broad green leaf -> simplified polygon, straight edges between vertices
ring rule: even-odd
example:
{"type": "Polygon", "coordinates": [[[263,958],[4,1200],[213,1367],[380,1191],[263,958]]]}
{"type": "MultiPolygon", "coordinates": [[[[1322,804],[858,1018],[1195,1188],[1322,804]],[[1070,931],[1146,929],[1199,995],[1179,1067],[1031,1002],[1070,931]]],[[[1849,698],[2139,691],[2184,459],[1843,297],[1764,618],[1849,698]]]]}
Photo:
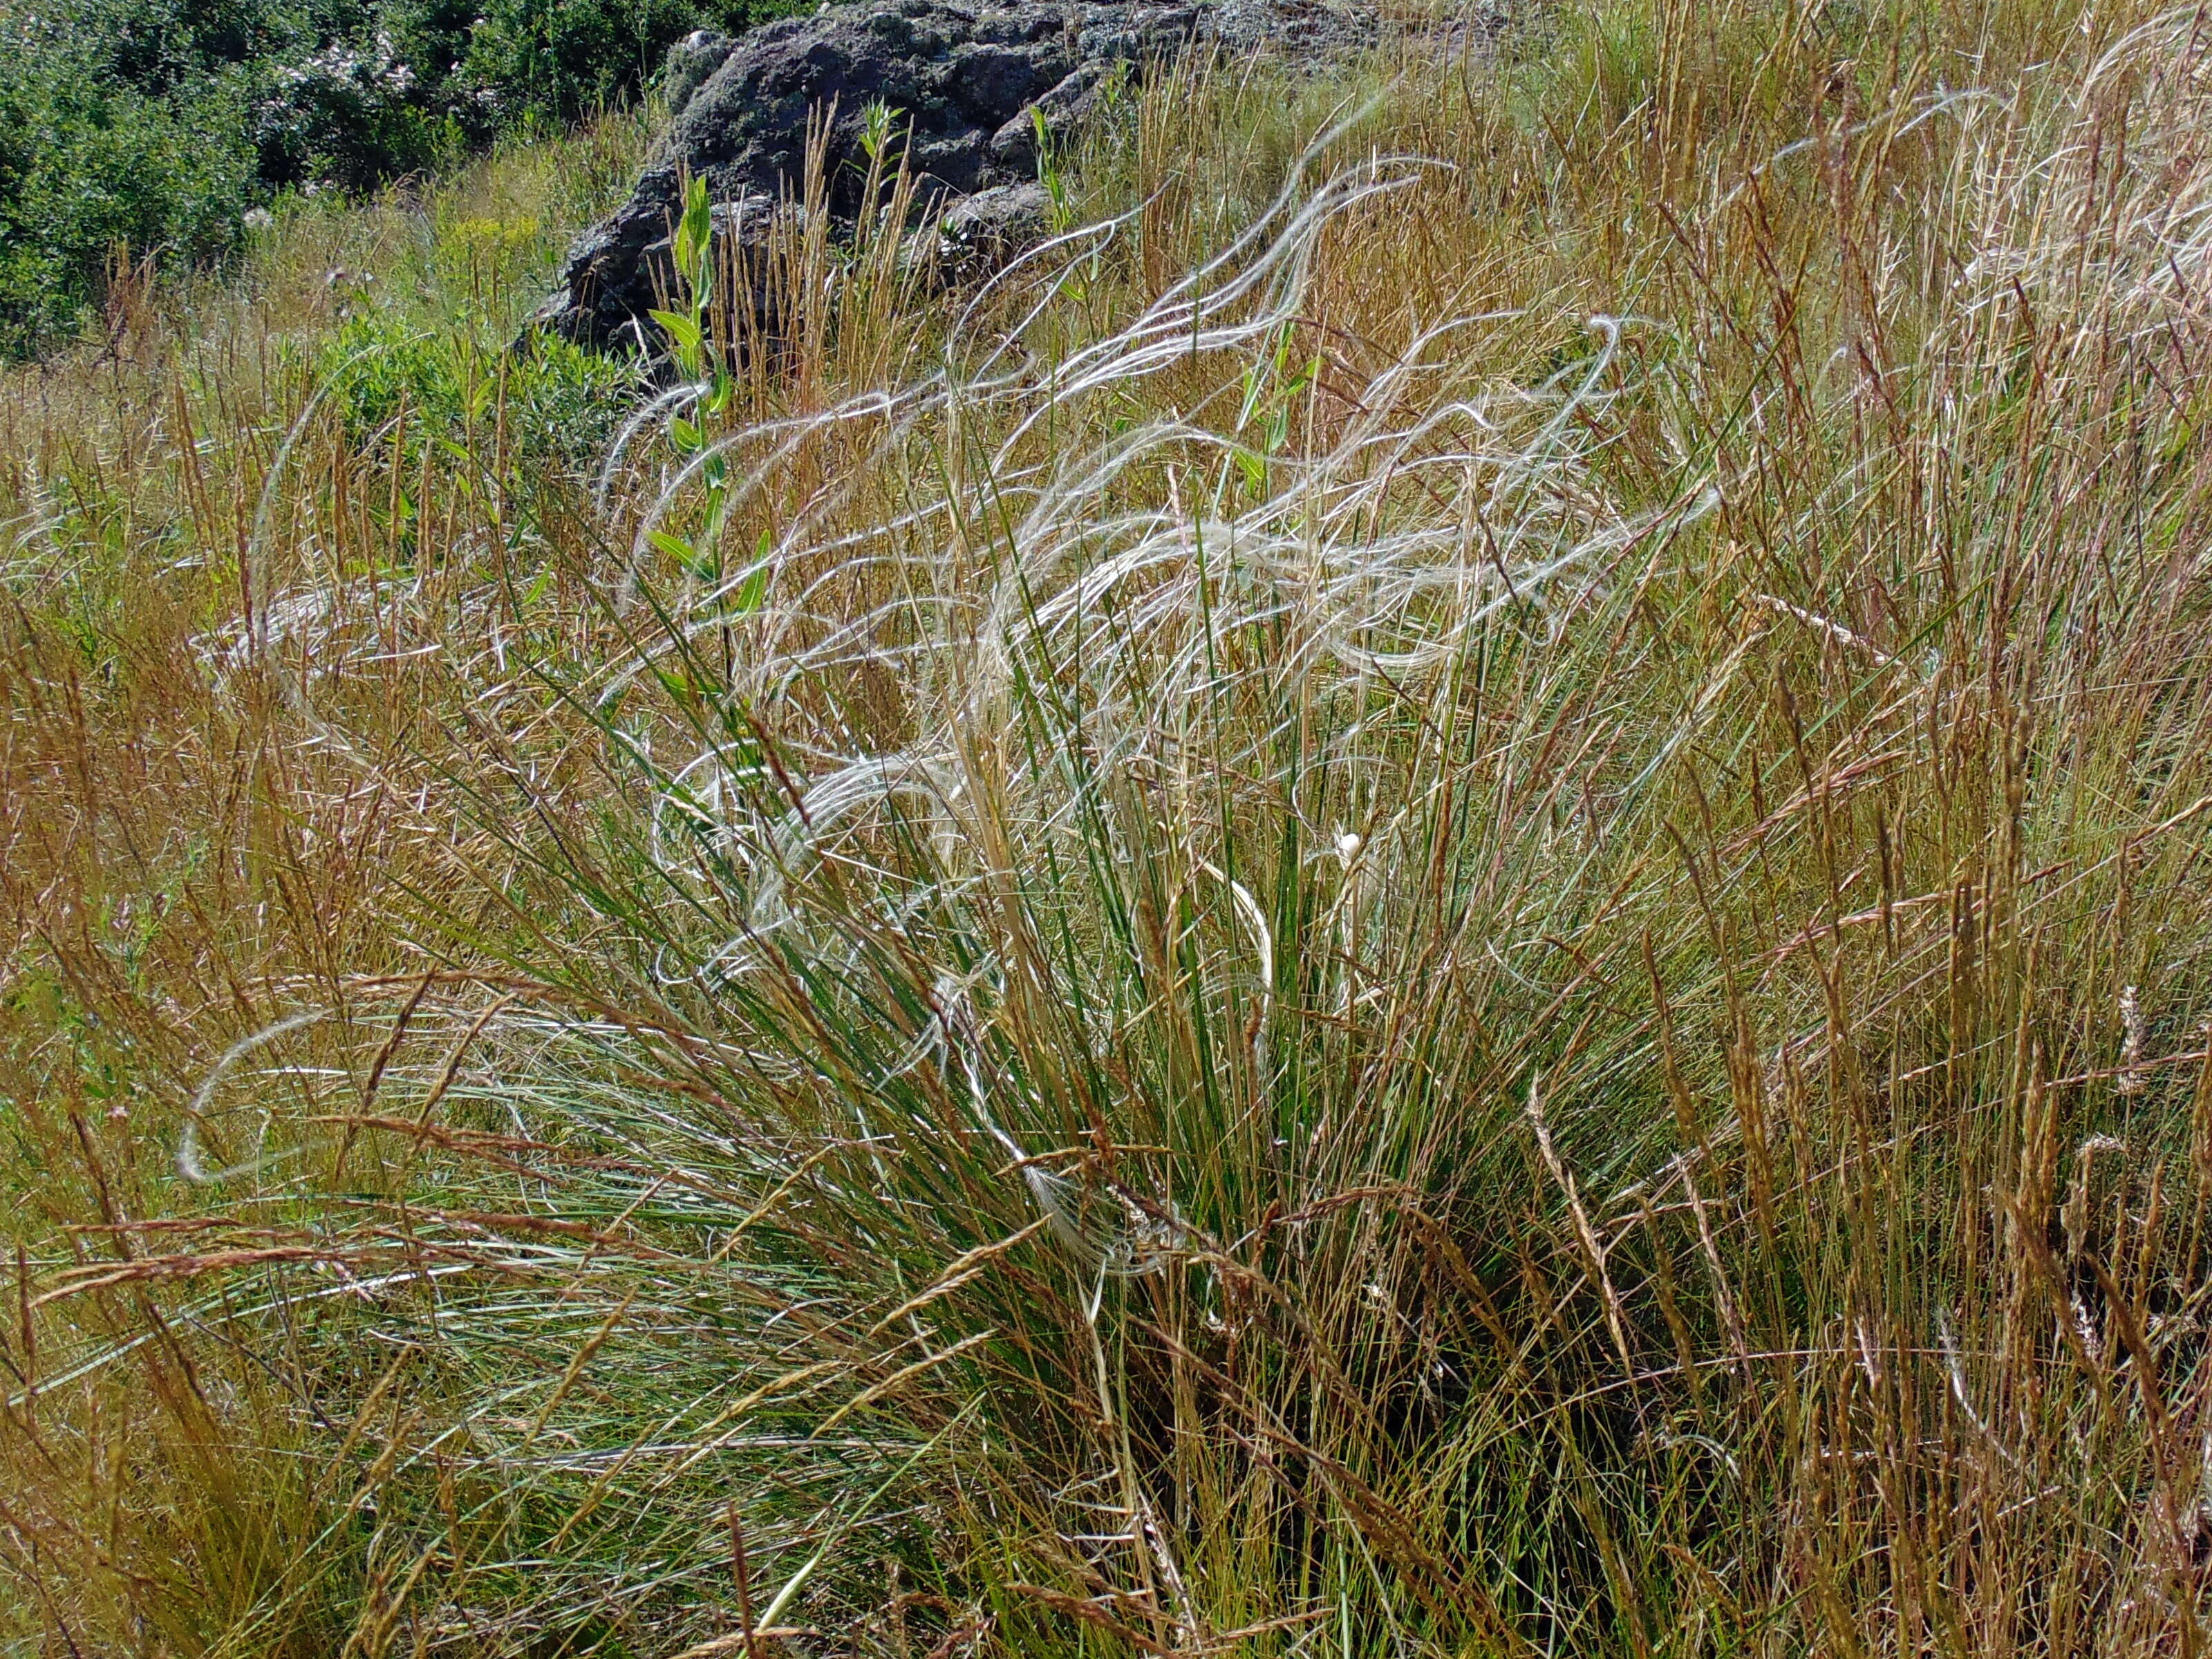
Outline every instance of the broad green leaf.
{"type": "Polygon", "coordinates": [[[678,353],[686,359],[687,367],[694,367],[702,343],[702,331],[698,324],[690,317],[672,311],[654,308],[648,314],[667,333],[678,353]]]}
{"type": "Polygon", "coordinates": [[[705,177],[694,176],[687,187],[685,205],[675,240],[675,253],[679,271],[690,286],[695,307],[702,302],[708,287],[708,255],[712,238],[712,207],[705,177]]]}
{"type": "Polygon", "coordinates": [[[739,586],[732,600],[732,610],[741,614],[749,614],[758,611],[763,604],[771,567],[763,562],[756,566],[739,586]]]}

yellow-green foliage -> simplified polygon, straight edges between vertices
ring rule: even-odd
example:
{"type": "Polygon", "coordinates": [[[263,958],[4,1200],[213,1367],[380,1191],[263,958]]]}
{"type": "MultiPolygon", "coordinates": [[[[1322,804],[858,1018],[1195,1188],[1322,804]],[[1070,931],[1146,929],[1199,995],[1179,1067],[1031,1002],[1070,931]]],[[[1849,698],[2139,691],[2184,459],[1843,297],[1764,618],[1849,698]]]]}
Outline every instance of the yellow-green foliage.
{"type": "Polygon", "coordinates": [[[280,227],[252,293],[137,296],[106,352],[17,375],[0,400],[0,503],[13,527],[3,639],[9,1272],[0,1548],[22,1652],[183,1654],[2188,1654],[2206,1639],[2205,1200],[2212,1193],[2212,579],[2203,28],[2130,0],[1819,6],[1631,0],[1396,47],[1316,85],[1231,65],[1148,88],[1064,162],[1068,234],[987,288],[943,293],[887,225],[842,248],[800,222],[770,254],[776,339],[702,296],[696,386],[499,349],[592,189],[562,182],[578,149],[520,154],[426,204],[280,227]]]}

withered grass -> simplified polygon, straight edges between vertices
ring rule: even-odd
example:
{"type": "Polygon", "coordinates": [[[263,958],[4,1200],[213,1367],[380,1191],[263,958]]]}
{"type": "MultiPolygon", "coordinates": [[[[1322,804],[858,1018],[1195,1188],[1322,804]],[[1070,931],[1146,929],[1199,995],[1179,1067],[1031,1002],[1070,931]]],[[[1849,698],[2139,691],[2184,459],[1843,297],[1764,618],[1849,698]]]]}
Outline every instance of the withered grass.
{"type": "Polygon", "coordinates": [[[106,337],[0,389],[7,1141],[0,1632],[23,1655],[1094,1654],[2183,1654],[2202,1651],[2212,1547],[2207,1201],[2212,1195],[2212,43],[2201,15],[2112,0],[1841,7],[1626,1],[1407,48],[1317,86],[1223,68],[1153,85],[1054,168],[1064,234],[988,289],[943,288],[885,223],[847,248],[799,228],[773,255],[781,341],[729,343],[727,385],[643,388],[586,453],[539,430],[567,373],[503,349],[554,255],[636,153],[629,127],[508,156],[420,200],[295,218],[240,283],[164,295],[119,280],[106,337]],[[447,367],[371,398],[344,331],[367,315],[447,367]]]}

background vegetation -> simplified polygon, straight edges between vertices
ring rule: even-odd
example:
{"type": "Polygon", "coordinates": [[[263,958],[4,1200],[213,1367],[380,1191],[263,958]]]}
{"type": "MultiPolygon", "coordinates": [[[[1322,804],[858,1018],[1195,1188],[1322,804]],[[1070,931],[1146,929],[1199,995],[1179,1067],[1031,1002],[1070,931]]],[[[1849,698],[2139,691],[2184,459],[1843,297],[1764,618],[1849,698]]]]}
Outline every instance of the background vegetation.
{"type": "Polygon", "coordinates": [[[638,96],[659,69],[668,46],[696,27],[737,29],[781,8],[769,0],[7,0],[0,7],[0,353],[18,354],[65,340],[112,282],[115,263],[204,264],[236,251],[248,216],[299,190],[359,192],[454,166],[503,132],[548,133],[638,96]]]}
{"type": "Polygon", "coordinates": [[[637,153],[632,126],[498,155],[415,204],[301,207],[252,250],[240,287],[120,285],[104,339],[0,387],[5,1109],[0,1630],[22,1654],[2160,1654],[2198,1650],[2212,1555],[2204,1291],[2212,1158],[2212,788],[2205,20],[2123,0],[1949,0],[1867,7],[1621,0],[1453,61],[1426,40],[1316,87],[1223,70],[1154,88],[1065,163],[1071,234],[987,289],[947,293],[889,227],[844,247],[795,222],[771,256],[785,337],[754,340],[710,249],[692,247],[700,340],[651,388],[593,359],[499,352],[552,254],[637,153]]]}

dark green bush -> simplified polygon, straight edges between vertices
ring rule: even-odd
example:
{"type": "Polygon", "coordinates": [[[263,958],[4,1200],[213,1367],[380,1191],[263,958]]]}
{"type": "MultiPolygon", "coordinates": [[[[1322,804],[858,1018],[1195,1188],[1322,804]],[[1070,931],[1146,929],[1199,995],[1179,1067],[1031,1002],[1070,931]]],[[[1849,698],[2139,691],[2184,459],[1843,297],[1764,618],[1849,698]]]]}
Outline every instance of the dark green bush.
{"type": "Polygon", "coordinates": [[[398,58],[422,77],[425,96],[436,106],[483,131],[520,122],[568,121],[635,95],[660,65],[670,45],[697,27],[740,29],[758,18],[792,8],[785,0],[387,0],[379,15],[385,38],[398,58]]]}
{"type": "Polygon", "coordinates": [[[188,103],[146,94],[125,84],[106,84],[55,64],[18,61],[0,75],[0,353],[19,354],[75,326],[111,260],[124,250],[196,261],[220,255],[234,240],[241,211],[256,198],[255,167],[250,149],[230,136],[241,131],[244,100],[231,77],[212,77],[188,103]]]}
{"type": "Polygon", "coordinates": [[[316,0],[0,0],[0,354],[16,355],[63,339],[82,321],[118,248],[182,263],[218,258],[235,243],[243,215],[287,189],[361,191],[448,164],[505,131],[555,127],[639,94],[675,40],[700,26],[733,29],[791,7],[794,0],[384,0],[368,6],[316,0]]]}

